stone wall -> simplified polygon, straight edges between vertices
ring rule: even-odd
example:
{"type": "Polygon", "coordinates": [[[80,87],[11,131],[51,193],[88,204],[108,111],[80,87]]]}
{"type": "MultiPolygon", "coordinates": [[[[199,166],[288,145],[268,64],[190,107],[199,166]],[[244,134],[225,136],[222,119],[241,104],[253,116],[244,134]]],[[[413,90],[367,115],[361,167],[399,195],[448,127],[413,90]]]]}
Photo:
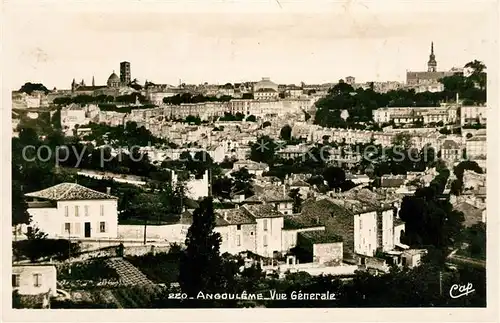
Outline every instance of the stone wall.
{"type": "Polygon", "coordinates": [[[333,243],[329,243],[313,244],[313,258],[315,262],[329,266],[333,266],[340,265],[343,259],[343,242],[337,242],[333,243]]]}

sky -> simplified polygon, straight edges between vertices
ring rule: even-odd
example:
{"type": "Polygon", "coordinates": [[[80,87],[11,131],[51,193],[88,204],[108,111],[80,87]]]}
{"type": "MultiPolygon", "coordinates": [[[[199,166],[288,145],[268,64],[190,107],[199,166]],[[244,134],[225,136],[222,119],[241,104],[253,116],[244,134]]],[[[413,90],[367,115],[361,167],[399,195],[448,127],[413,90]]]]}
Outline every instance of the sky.
{"type": "Polygon", "coordinates": [[[161,3],[150,1],[43,1],[8,0],[3,3],[3,36],[7,62],[11,71],[3,82],[14,89],[29,81],[42,83],[49,88],[69,88],[73,78],[90,83],[94,75],[97,84],[104,84],[113,70],[119,75],[119,63],[125,60],[131,63],[132,78],[137,78],[142,84],[145,80],[176,85],[180,82],[197,84],[205,82],[223,84],[227,82],[256,81],[265,76],[278,83],[320,83],[335,82],[347,76],[354,76],[358,82],[377,81],[404,81],[406,70],[426,70],[432,40],[439,70],[447,70],[477,58],[488,64],[492,44],[494,1],[478,0],[429,1],[423,0],[322,1],[318,0],[286,1],[282,0],[258,1],[169,1],[161,3]]]}

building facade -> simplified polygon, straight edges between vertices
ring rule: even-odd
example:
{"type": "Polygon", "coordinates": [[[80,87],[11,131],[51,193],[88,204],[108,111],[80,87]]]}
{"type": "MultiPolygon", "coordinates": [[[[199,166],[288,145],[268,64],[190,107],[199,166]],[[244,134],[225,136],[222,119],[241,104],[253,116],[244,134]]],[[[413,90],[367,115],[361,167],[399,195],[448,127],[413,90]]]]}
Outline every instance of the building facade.
{"type": "Polygon", "coordinates": [[[49,238],[76,239],[101,239],[116,238],[118,234],[117,228],[118,224],[117,199],[116,197],[84,187],[75,183],[62,183],[43,190],[26,194],[25,196],[32,199],[28,204],[28,212],[33,219],[26,230],[30,230],[35,227],[47,234],[49,238]]]}

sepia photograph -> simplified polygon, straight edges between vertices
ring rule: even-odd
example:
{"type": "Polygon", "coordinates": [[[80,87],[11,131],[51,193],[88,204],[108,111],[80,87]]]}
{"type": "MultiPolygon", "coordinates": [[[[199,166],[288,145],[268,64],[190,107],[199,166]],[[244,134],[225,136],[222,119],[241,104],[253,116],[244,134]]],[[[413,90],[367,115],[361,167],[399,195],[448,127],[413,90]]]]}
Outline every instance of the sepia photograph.
{"type": "Polygon", "coordinates": [[[455,308],[487,309],[497,302],[487,290],[498,287],[498,259],[487,260],[487,244],[498,239],[498,219],[492,214],[495,233],[487,230],[492,168],[488,153],[494,143],[487,135],[491,107],[498,109],[498,99],[489,92],[498,75],[496,1],[275,1],[248,3],[237,1],[181,4],[146,1],[51,1],[2,1],[3,43],[9,55],[2,58],[9,70],[3,76],[6,134],[2,141],[7,159],[3,187],[4,223],[9,235],[3,235],[4,257],[4,301],[13,313],[34,309],[57,310],[196,309],[310,309],[445,308],[448,314],[455,308]]]}

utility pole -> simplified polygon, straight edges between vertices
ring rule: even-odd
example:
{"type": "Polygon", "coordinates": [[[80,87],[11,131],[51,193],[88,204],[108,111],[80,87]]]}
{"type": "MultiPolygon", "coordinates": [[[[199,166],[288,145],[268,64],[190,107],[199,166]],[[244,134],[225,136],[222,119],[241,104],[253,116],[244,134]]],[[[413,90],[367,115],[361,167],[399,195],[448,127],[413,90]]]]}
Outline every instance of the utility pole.
{"type": "Polygon", "coordinates": [[[144,229],[144,233],[143,244],[146,245],[146,241],[147,241],[146,237],[147,237],[146,231],[147,227],[147,217],[145,217],[144,229]]]}
{"type": "Polygon", "coordinates": [[[212,197],[212,171],[210,166],[208,169],[208,176],[209,174],[208,178],[209,184],[208,182],[209,188],[209,197],[212,197]]]}
{"type": "MultiPolygon", "coordinates": [[[[70,265],[71,263],[71,231],[71,224],[70,224],[68,232],[68,258],[70,265]]],[[[68,273],[71,274],[71,266],[72,265],[68,266],[68,273]]]]}
{"type": "Polygon", "coordinates": [[[443,294],[442,291],[442,273],[440,270],[439,275],[439,280],[440,296],[444,295],[443,294]]]}

